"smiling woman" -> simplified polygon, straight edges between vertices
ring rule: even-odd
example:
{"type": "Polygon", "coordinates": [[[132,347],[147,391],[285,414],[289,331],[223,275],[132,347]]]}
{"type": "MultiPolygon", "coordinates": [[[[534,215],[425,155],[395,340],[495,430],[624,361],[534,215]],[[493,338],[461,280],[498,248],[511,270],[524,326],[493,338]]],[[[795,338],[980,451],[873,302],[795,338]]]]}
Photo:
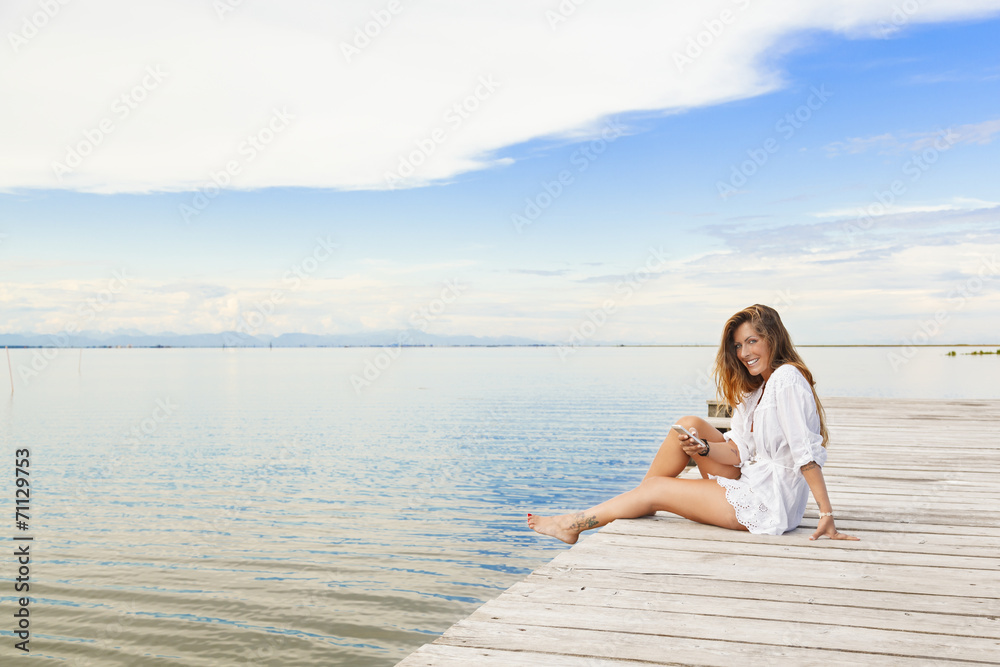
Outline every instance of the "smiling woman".
{"type": "Polygon", "coordinates": [[[821,404],[813,386],[812,375],[799,356],[776,310],[758,303],[735,314],[726,323],[716,361],[716,380],[720,395],[734,408],[731,430],[724,435],[701,418],[690,416],[678,420],[694,437],[673,431],[666,437],[640,486],[585,511],[552,517],[528,516],[528,525],[535,531],[575,544],[580,533],[619,518],[634,518],[665,510],[699,522],[759,534],[780,534],[796,528],[803,517],[810,489],[820,509],[819,526],[810,538],[857,539],[837,532],[821,468],[826,460],[827,433],[821,404]],[[693,455],[703,479],[677,479],[693,455]]]}

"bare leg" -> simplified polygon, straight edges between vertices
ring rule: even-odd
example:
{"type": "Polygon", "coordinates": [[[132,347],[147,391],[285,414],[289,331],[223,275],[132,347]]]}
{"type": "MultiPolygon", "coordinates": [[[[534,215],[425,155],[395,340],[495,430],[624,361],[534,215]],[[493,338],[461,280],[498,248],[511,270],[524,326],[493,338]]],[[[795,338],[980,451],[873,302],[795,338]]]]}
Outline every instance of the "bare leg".
{"type": "Polygon", "coordinates": [[[569,544],[575,543],[580,533],[588,529],[602,526],[618,518],[635,518],[652,514],[658,511],[668,511],[698,522],[739,530],[746,528],[737,522],[735,511],[725,498],[725,489],[713,480],[703,480],[678,479],[671,477],[648,477],[636,488],[582,512],[551,517],[528,515],[528,525],[537,532],[555,537],[569,544]]]}
{"type": "MultiPolygon", "coordinates": [[[[674,431],[670,430],[650,466],[645,478],[658,477],[677,477],[686,467],[690,458],[681,448],[678,434],[674,431]]],[[[709,474],[735,479],[739,478],[741,472],[736,467],[719,463],[710,459],[697,456],[693,457],[699,468],[703,479],[707,479],[709,474]]],[[[713,427],[706,420],[693,416],[686,416],[676,421],[690,430],[694,429],[700,437],[704,437],[713,442],[718,442],[724,439],[722,433],[713,427]]]]}

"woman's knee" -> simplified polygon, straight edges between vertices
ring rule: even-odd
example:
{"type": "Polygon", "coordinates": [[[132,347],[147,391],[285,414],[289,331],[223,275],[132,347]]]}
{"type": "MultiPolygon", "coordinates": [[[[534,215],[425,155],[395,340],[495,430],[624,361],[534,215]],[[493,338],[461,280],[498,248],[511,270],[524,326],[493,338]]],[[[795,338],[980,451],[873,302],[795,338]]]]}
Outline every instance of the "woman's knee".
{"type": "Polygon", "coordinates": [[[659,484],[658,485],[658,480],[665,479],[658,477],[647,477],[641,481],[639,485],[635,487],[635,491],[647,495],[654,493],[659,484]]]}
{"type": "Polygon", "coordinates": [[[721,436],[721,433],[706,420],[701,417],[688,415],[681,418],[676,422],[690,430],[695,430],[701,436],[710,437],[714,435],[721,436]]]}
{"type": "Polygon", "coordinates": [[[651,505],[655,504],[662,495],[671,478],[657,477],[650,477],[643,480],[635,489],[641,500],[651,505]]]}
{"type": "Polygon", "coordinates": [[[680,418],[675,422],[689,429],[697,426],[700,421],[700,418],[692,415],[688,415],[680,418]]]}

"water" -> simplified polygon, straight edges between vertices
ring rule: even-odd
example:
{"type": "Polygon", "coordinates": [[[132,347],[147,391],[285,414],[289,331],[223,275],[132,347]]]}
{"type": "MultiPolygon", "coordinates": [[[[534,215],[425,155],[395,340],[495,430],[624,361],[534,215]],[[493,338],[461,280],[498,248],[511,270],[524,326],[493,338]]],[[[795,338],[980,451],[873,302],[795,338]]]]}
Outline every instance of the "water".
{"type": "MultiPolygon", "coordinates": [[[[334,349],[169,349],[51,350],[43,365],[37,350],[11,350],[16,393],[0,407],[5,499],[13,496],[13,450],[31,448],[30,530],[16,531],[9,511],[4,534],[32,535],[30,652],[38,660],[66,665],[392,665],[565,548],[526,529],[523,515],[583,508],[638,482],[670,425],[682,414],[705,414],[704,373],[715,352],[708,348],[581,348],[563,362],[553,348],[334,349]],[[370,385],[351,384],[369,364],[370,385]],[[20,378],[34,358],[37,375],[20,378]]],[[[818,380],[821,395],[1000,398],[1000,357],[945,357],[946,348],[926,348],[894,370],[886,348],[804,348],[802,352],[818,380]]],[[[0,629],[1,655],[16,654],[8,610],[0,629]]],[[[15,597],[9,583],[2,592],[3,609],[12,610],[15,597]]],[[[13,573],[14,559],[7,554],[2,568],[13,573]]]]}

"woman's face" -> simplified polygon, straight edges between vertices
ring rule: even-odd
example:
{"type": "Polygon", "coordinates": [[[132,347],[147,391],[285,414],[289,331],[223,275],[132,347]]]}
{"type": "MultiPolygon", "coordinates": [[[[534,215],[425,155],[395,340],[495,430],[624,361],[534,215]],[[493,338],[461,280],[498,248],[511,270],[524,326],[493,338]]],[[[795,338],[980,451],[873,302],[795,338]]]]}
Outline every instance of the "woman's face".
{"type": "Polygon", "coordinates": [[[743,322],[735,332],[733,341],[737,357],[744,365],[752,376],[761,375],[766,382],[772,371],[770,366],[771,360],[771,350],[766,340],[757,333],[749,322],[743,322]]]}

